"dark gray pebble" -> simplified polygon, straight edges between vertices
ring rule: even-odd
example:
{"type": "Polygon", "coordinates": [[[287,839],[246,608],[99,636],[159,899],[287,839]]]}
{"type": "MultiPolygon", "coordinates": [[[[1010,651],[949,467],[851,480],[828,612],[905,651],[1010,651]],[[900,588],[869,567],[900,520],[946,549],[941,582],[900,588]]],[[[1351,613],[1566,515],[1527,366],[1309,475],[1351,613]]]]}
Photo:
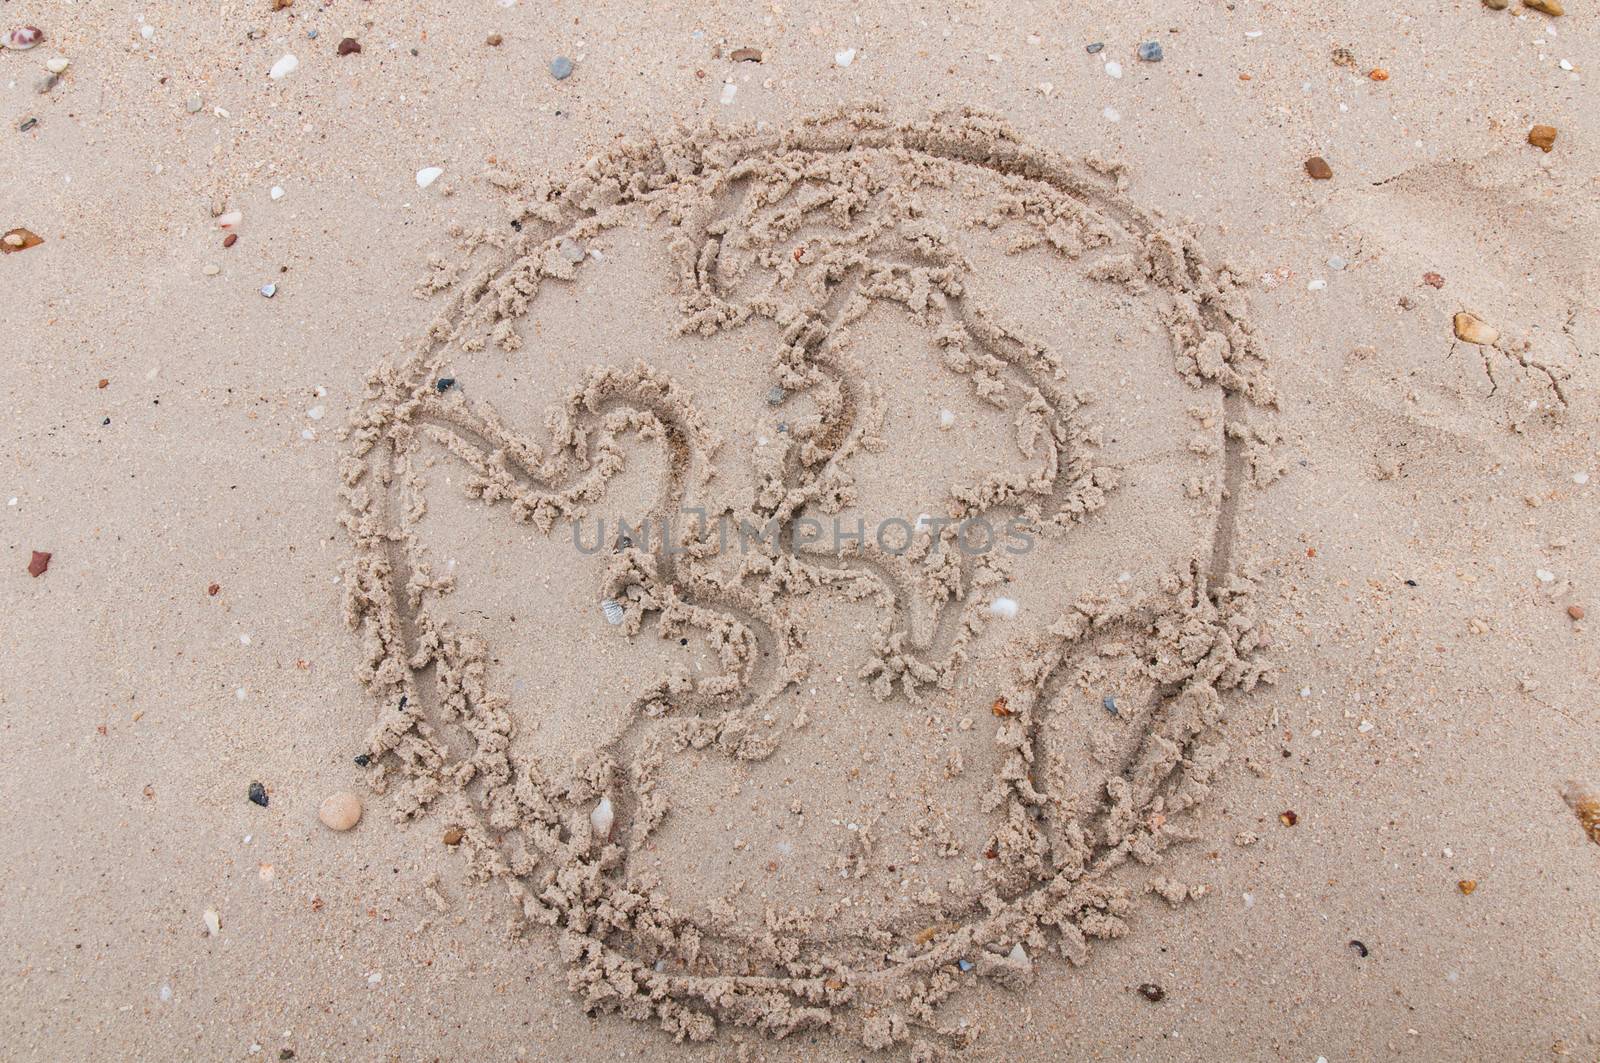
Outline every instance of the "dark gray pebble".
{"type": "Polygon", "coordinates": [[[254,781],[249,784],[247,794],[249,800],[259,806],[264,808],[268,806],[269,799],[264,787],[259,781],[254,781]]]}
{"type": "Polygon", "coordinates": [[[1086,50],[1088,54],[1096,54],[1103,50],[1104,46],[1103,42],[1095,42],[1087,45],[1086,50]]]}
{"type": "Polygon", "coordinates": [[[1102,700],[1103,708],[1108,712],[1114,716],[1118,715],[1118,707],[1114,695],[1105,695],[1102,700]]]}
{"type": "Polygon", "coordinates": [[[1138,55],[1140,59],[1149,62],[1159,62],[1163,60],[1164,54],[1161,44],[1155,41],[1142,43],[1138,47],[1138,55]]]}
{"type": "Polygon", "coordinates": [[[456,382],[454,377],[445,377],[437,379],[435,386],[438,392],[442,393],[448,390],[455,385],[456,382]]]}

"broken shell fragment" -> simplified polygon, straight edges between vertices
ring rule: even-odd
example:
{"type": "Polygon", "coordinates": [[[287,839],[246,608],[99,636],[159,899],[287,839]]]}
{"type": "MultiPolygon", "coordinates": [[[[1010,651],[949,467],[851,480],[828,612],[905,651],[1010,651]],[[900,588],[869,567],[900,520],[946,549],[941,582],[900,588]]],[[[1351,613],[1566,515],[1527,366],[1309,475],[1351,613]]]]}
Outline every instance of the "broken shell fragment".
{"type": "Polygon", "coordinates": [[[1600,844],[1600,793],[1585,784],[1575,781],[1569,781],[1562,792],[1562,797],[1577,817],[1581,825],[1591,841],[1600,844]]]}
{"type": "Polygon", "coordinates": [[[610,837],[614,824],[614,812],[612,804],[608,797],[602,797],[590,814],[590,822],[597,838],[604,840],[610,837]]]}
{"type": "Polygon", "coordinates": [[[9,254],[27,250],[44,242],[38,235],[24,228],[16,228],[5,233],[0,239],[0,252],[9,254]]]}
{"type": "Polygon", "coordinates": [[[1470,313],[1457,311],[1453,319],[1454,332],[1457,338],[1465,342],[1486,346],[1493,345],[1499,337],[1498,331],[1470,313]]]}

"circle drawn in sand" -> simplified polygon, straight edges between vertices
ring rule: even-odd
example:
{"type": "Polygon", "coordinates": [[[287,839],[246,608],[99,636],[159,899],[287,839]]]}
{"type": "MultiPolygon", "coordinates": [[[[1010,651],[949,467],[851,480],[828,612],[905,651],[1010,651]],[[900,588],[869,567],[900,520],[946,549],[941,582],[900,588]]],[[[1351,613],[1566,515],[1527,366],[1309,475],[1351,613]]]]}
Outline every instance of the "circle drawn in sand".
{"type": "MultiPolygon", "coordinates": [[[[970,112],[902,125],[869,108],[830,115],[781,133],[708,128],[618,147],[562,185],[492,175],[519,204],[513,229],[468,233],[465,265],[440,264],[429,289],[455,293],[414,354],[377,370],[343,470],[354,556],[347,570],[348,618],[363,640],[363,682],[384,706],[368,745],[373,784],[402,816],[448,824],[475,874],[509,889],[519,924],[552,927],[573,988],[589,1009],[643,1019],[697,1041],[732,1023],[776,1036],[821,1027],[924,1053],[970,1041],[977,1028],[941,1020],[938,1005],[972,980],[1018,987],[1051,952],[1082,964],[1094,940],[1122,936],[1141,889],[1181,902],[1189,888],[1155,872],[1227,756],[1224,695],[1261,679],[1247,581],[1232,574],[1233,513],[1248,482],[1275,476],[1269,438],[1247,415],[1274,402],[1230,272],[1209,265],[1190,237],[1130,203],[1115,165],[1071,162],[1027,145],[997,120],[970,112]],[[883,795],[870,820],[796,835],[845,839],[835,850],[784,868],[760,846],[782,831],[758,800],[733,855],[712,860],[706,778],[732,780],[721,798],[772,797],[810,764],[839,765],[835,739],[861,718],[883,795]],[[529,588],[593,605],[538,637],[539,660],[501,652],[529,623],[529,588]],[[582,666],[650,635],[662,646],[624,698],[582,666]],[[1031,548],[974,550],[967,535],[980,522],[1031,548]],[[646,346],[693,384],[627,352],[646,346]],[[839,540],[809,530],[842,525],[868,531],[839,540]]],[[[801,794],[825,805],[836,785],[809,775],[801,794]]]]}

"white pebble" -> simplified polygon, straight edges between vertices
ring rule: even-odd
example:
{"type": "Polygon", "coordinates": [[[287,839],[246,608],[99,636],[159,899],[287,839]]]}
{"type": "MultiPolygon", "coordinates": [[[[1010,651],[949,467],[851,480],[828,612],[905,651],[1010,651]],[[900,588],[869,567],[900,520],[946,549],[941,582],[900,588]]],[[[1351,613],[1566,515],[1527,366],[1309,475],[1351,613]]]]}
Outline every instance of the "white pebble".
{"type": "Polygon", "coordinates": [[[300,63],[294,54],[286,54],[273,64],[269,72],[269,77],[274,80],[279,80],[294,72],[300,63]]]}
{"type": "Polygon", "coordinates": [[[993,600],[988,607],[988,611],[991,615],[1007,619],[1015,619],[1019,611],[1019,605],[1014,599],[1002,597],[993,600]]]}
{"type": "Polygon", "coordinates": [[[220,915],[216,910],[208,908],[203,912],[203,919],[209,935],[214,937],[220,935],[221,925],[220,915]]]}
{"type": "Polygon", "coordinates": [[[146,40],[152,39],[155,32],[154,25],[146,24],[141,26],[140,31],[141,37],[146,40]]]}
{"type": "Polygon", "coordinates": [[[273,186],[269,193],[272,200],[280,200],[285,194],[284,189],[280,186],[273,186]]]}
{"type": "Polygon", "coordinates": [[[939,415],[940,428],[947,430],[953,427],[956,422],[956,414],[952,411],[948,409],[941,409],[939,415]]]}
{"type": "Polygon", "coordinates": [[[235,210],[224,213],[217,218],[216,223],[219,228],[229,228],[239,224],[242,220],[242,212],[238,210],[235,210]]]}
{"type": "Polygon", "coordinates": [[[1585,472],[1578,472],[1573,475],[1572,479],[1575,484],[1582,485],[1586,485],[1589,481],[1589,475],[1585,472]]]}
{"type": "Polygon", "coordinates": [[[381,972],[374,971],[369,973],[366,980],[369,987],[375,987],[381,983],[383,978],[381,972]]]}
{"type": "Polygon", "coordinates": [[[1536,575],[1540,582],[1548,583],[1553,581],[1555,577],[1552,571],[1544,569],[1537,569],[1536,575]]]}
{"type": "Polygon", "coordinates": [[[417,187],[425,189],[437,180],[443,174],[442,167],[432,166],[418,170],[416,174],[417,187]]]}
{"type": "Polygon", "coordinates": [[[850,66],[856,56],[857,52],[855,48],[845,50],[835,53],[835,62],[841,68],[850,66]]]}
{"type": "Polygon", "coordinates": [[[1307,285],[1307,290],[1312,291],[1317,291],[1325,289],[1327,285],[1326,279],[1318,278],[1310,281],[1307,285]]]}
{"type": "Polygon", "coordinates": [[[325,414],[325,407],[321,405],[317,405],[310,408],[307,412],[309,417],[314,420],[320,420],[325,414]]]}
{"type": "Polygon", "coordinates": [[[1120,113],[1114,107],[1107,105],[1102,112],[1104,118],[1113,123],[1120,121],[1120,113]]]}
{"type": "Polygon", "coordinates": [[[1122,67],[1117,61],[1112,60],[1105,63],[1104,69],[1106,74],[1114,79],[1120,79],[1122,76],[1122,67]]]}
{"type": "Polygon", "coordinates": [[[1573,64],[1567,59],[1564,58],[1559,61],[1559,67],[1564,71],[1571,71],[1573,68],[1573,64]]]}
{"type": "Polygon", "coordinates": [[[737,93],[738,86],[731,81],[724,83],[721,93],[720,102],[725,105],[732,103],[737,93]]]}
{"type": "Polygon", "coordinates": [[[57,56],[50,59],[46,62],[46,69],[53,74],[61,74],[69,67],[70,61],[64,57],[57,56]]]}
{"type": "Polygon", "coordinates": [[[1044,96],[1048,97],[1054,92],[1054,86],[1052,82],[1046,81],[1039,83],[1038,87],[1040,91],[1044,96]]]}

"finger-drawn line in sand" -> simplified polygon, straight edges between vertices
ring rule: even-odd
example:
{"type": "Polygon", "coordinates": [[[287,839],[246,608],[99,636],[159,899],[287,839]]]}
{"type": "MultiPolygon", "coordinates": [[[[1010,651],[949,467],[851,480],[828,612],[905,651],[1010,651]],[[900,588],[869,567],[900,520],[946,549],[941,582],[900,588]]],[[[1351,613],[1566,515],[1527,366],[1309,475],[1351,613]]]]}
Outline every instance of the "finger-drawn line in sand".
{"type": "Polygon", "coordinates": [[[1023,983],[1046,950],[1084,963],[1092,940],[1120,937],[1134,900],[1120,869],[1156,865],[1226,757],[1223,693],[1261,680],[1247,581],[1234,575],[1234,514],[1247,481],[1271,479],[1270,438],[1247,415],[1275,403],[1231,273],[1209,265],[1191,238],[1130,203],[1115,165],[1071,162],[1028,145],[995,118],[968,111],[902,124],[867,106],[836,112],[781,132],[704,128],[623,146],[590,162],[572,181],[527,192],[515,235],[470,277],[442,270],[436,286],[455,293],[414,353],[377,371],[342,470],[353,553],[346,575],[348,618],[363,640],[363,682],[383,706],[367,748],[373,783],[408,818],[442,805],[477,876],[506,886],[521,922],[553,927],[573,988],[589,1009],[653,1021],[680,1038],[709,1039],[723,1023],[781,1036],[806,1028],[847,1031],[873,1049],[904,1045],[920,1056],[969,1042],[976,1029],[941,1023],[937,1006],[973,977],[1023,983]],[[924,214],[918,190],[983,181],[1003,205],[983,226],[1016,229],[1016,249],[1050,249],[1062,263],[1156,308],[1183,380],[1223,396],[1214,432],[1221,474],[1173,486],[1208,513],[1206,536],[1152,596],[1112,602],[1088,597],[1027,639],[1026,662],[994,704],[1000,763],[985,813],[993,817],[983,897],[909,925],[843,932],[803,912],[769,912],[764,926],[740,931],[698,922],[630,871],[630,858],[672,811],[659,776],[664,759],[688,747],[759,761],[782,740],[761,716],[808,667],[790,607],[801,594],[864,593],[881,612],[862,674],[881,699],[913,699],[952,685],[987,623],[993,560],[954,549],[955,526],[917,529],[912,549],[895,556],[871,545],[829,552],[795,544],[794,525],[806,515],[836,513],[853,495],[847,461],[873,434],[874,400],[837,352],[838,338],[875,303],[897,305],[932,331],[946,369],[970,380],[975,394],[1016,413],[1016,446],[1035,466],[952,490],[947,516],[1017,517],[1060,539],[1107,508],[1117,489],[1115,471],[1095,463],[1078,396],[1058,354],[995,318],[971,294],[961,235],[924,214]],[[475,499],[547,534],[601,499],[636,447],[659,444],[666,471],[651,516],[670,520],[717,471],[720,436],[675,382],[645,364],[596,366],[551,417],[541,442],[507,424],[493,406],[438,386],[455,351],[522,344],[518,327],[547,285],[569,283],[585,265],[584,243],[641,214],[665,223],[686,335],[712,336],[764,318],[780,331],[768,368],[774,405],[809,400],[761,471],[753,504],[735,517],[781,529],[734,573],[716,570],[690,529],[675,549],[614,541],[600,595],[621,609],[620,631],[630,639],[652,624],[666,638],[701,632],[720,656],[720,675],[667,674],[636,697],[626,724],[564,778],[512,757],[510,701],[496,690],[483,641],[442,618],[449,587],[420,546],[425,454],[446,454],[475,499]],[[1113,654],[1135,662],[1154,690],[1148,703],[1118,709],[1142,728],[1090,804],[1067,796],[1044,748],[1045,723],[1074,666],[1113,654]],[[451,732],[467,737],[470,755],[452,753],[451,732]]]}

